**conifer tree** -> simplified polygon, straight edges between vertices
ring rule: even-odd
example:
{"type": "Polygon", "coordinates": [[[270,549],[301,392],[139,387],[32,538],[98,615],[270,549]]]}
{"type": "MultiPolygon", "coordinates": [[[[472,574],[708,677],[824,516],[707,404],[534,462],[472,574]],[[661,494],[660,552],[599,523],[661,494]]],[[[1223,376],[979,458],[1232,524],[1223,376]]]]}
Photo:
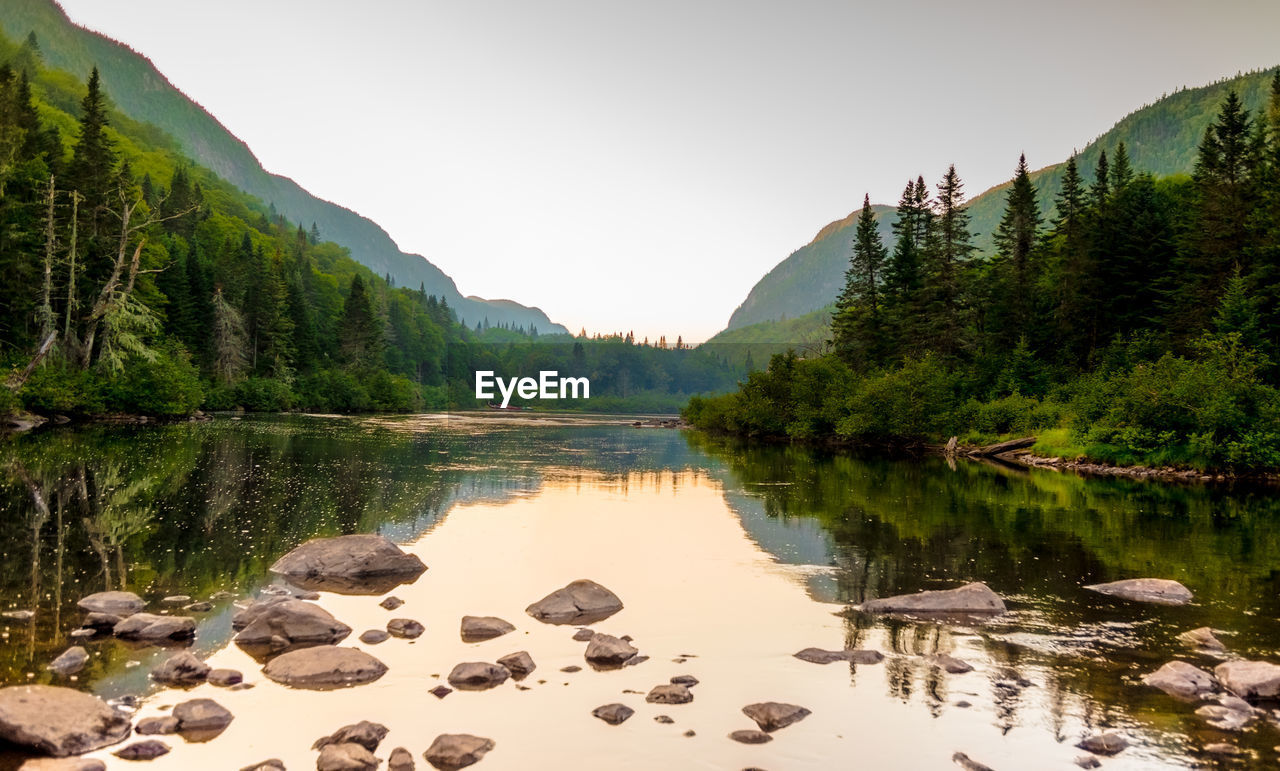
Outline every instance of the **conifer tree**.
{"type": "Polygon", "coordinates": [[[974,249],[968,223],[969,219],[964,207],[963,184],[952,164],[937,186],[937,196],[933,208],[934,213],[927,247],[924,254],[924,298],[923,317],[925,332],[930,335],[929,347],[948,358],[957,357],[969,347],[968,310],[965,300],[967,262],[974,249]]]}
{"type": "Polygon", "coordinates": [[[844,288],[837,301],[832,323],[835,351],[850,364],[876,365],[882,361],[885,351],[885,340],[880,290],[883,280],[883,267],[888,255],[879,233],[874,213],[867,194],[856,226],[850,265],[846,272],[844,288]]]}
{"type": "Polygon", "coordinates": [[[116,151],[105,130],[109,124],[105,98],[102,92],[99,73],[95,66],[88,82],[87,93],[81,103],[79,134],[68,170],[70,187],[83,196],[84,204],[80,209],[87,219],[82,223],[85,235],[91,239],[100,236],[105,225],[104,217],[112,202],[111,197],[116,181],[116,151]]]}
{"type": "Polygon", "coordinates": [[[1087,195],[1074,153],[1066,163],[1061,189],[1055,201],[1055,219],[1049,241],[1055,260],[1057,279],[1053,286],[1055,296],[1054,323],[1057,338],[1061,343],[1060,363],[1079,367],[1096,342],[1095,285],[1086,232],[1086,219],[1088,211],[1087,195]]]}
{"type": "Polygon", "coordinates": [[[1030,178],[1024,154],[1020,156],[1013,180],[1007,195],[1005,211],[994,236],[997,253],[992,268],[999,295],[993,299],[991,331],[997,345],[1004,349],[1010,348],[1031,329],[1035,310],[1034,290],[1037,277],[1033,257],[1039,236],[1040,215],[1039,206],[1030,178]]]}
{"type": "Polygon", "coordinates": [[[382,324],[373,309],[372,300],[360,275],[356,274],[352,279],[348,295],[345,301],[338,329],[339,352],[344,364],[353,369],[369,369],[377,367],[382,362],[383,344],[382,324]]]}

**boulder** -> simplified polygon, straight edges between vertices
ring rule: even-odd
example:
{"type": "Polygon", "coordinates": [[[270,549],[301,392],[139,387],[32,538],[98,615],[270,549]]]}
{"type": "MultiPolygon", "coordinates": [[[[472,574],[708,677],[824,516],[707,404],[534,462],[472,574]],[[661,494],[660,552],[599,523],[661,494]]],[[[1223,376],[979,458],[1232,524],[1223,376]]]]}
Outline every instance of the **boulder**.
{"type": "Polygon", "coordinates": [[[179,721],[178,730],[182,734],[195,733],[209,733],[220,732],[228,726],[234,718],[231,712],[212,699],[203,698],[186,701],[176,705],[172,711],[172,716],[179,721]]]}
{"type": "Polygon", "coordinates": [[[570,624],[590,624],[608,618],[624,608],[622,602],[614,593],[597,583],[586,579],[574,581],[562,588],[555,591],[526,608],[526,614],[545,623],[561,625],[570,624]]]}
{"type": "Polygon", "coordinates": [[[90,612],[86,616],[81,628],[88,628],[103,632],[111,632],[115,626],[119,624],[123,617],[115,614],[98,612],[90,612]]]}
{"type": "Polygon", "coordinates": [[[19,771],[106,771],[106,766],[104,762],[97,759],[77,757],[70,758],[35,758],[27,760],[19,767],[19,771]]]}
{"type": "Polygon", "coordinates": [[[1225,651],[1226,647],[1216,636],[1210,627],[1202,627],[1179,634],[1178,639],[1185,643],[1202,651],[1212,653],[1220,653],[1225,651]]]}
{"type": "Polygon", "coordinates": [[[397,747],[392,752],[388,760],[388,771],[414,771],[415,767],[415,763],[411,754],[408,750],[402,747],[397,747]]]}
{"type": "Polygon", "coordinates": [[[806,662],[824,665],[839,661],[857,664],[874,664],[882,662],[885,657],[877,650],[853,649],[838,651],[834,651],[811,647],[799,651],[793,655],[797,658],[806,662]]]}
{"type": "Polygon", "coordinates": [[[494,740],[467,734],[443,734],[437,736],[423,756],[433,767],[442,771],[452,771],[469,766],[480,761],[484,755],[495,747],[494,740]]]}
{"type": "Polygon", "coordinates": [[[192,654],[184,651],[171,656],[156,667],[150,674],[151,679],[161,684],[175,686],[193,686],[205,681],[211,670],[209,666],[192,654]]]}
{"type": "Polygon", "coordinates": [[[946,653],[939,653],[928,657],[929,662],[934,666],[942,669],[951,674],[961,674],[973,671],[973,666],[961,659],[952,656],[946,653]]]}
{"type": "Polygon", "coordinates": [[[381,629],[371,629],[361,633],[358,639],[363,643],[370,645],[375,645],[384,642],[390,638],[390,634],[386,631],[381,629]]]}
{"type": "Polygon", "coordinates": [[[504,666],[483,662],[468,662],[456,665],[449,674],[447,678],[449,684],[461,690],[485,690],[502,684],[512,675],[504,666]]]}
{"type": "Polygon", "coordinates": [[[170,753],[170,746],[158,740],[144,740],[126,746],[112,754],[124,760],[137,761],[151,760],[170,753]]]}
{"type": "Polygon", "coordinates": [[[1002,599],[984,583],[974,582],[953,589],[924,591],[913,594],[874,599],[863,603],[859,608],[863,613],[909,613],[960,614],[1000,614],[1007,610],[1002,599]]]}
{"type": "Polygon", "coordinates": [[[1210,725],[1220,730],[1227,731],[1241,731],[1254,720],[1254,714],[1247,704],[1243,710],[1219,704],[1207,704],[1195,710],[1195,714],[1203,719],[1210,725]]]}
{"type": "Polygon", "coordinates": [[[515,629],[514,625],[502,619],[495,617],[464,616],[461,621],[461,639],[465,642],[470,643],[488,640],[507,634],[515,629]]]}
{"type": "Polygon", "coordinates": [[[536,669],[536,665],[529,653],[525,651],[521,651],[501,657],[497,661],[498,664],[506,668],[511,674],[514,679],[520,680],[527,676],[536,669]]]}
{"type": "Polygon", "coordinates": [[[207,682],[216,687],[229,688],[243,683],[243,675],[240,671],[232,669],[214,669],[207,674],[207,682]]]}
{"type": "Polygon", "coordinates": [[[367,653],[355,649],[330,646],[319,646],[290,651],[275,658],[267,664],[263,671],[269,679],[282,684],[302,689],[323,690],[359,685],[375,681],[387,673],[386,665],[367,653]]]}
{"type": "Polygon", "coordinates": [[[233,628],[240,630],[233,641],[252,655],[262,656],[307,646],[336,644],[351,634],[351,628],[336,619],[326,610],[311,603],[287,597],[272,597],[255,603],[233,616],[233,628]]]}
{"type": "Polygon", "coordinates": [[[1117,754],[1128,746],[1128,742],[1122,735],[1112,732],[1107,732],[1100,734],[1094,734],[1087,737],[1075,746],[1096,754],[1111,756],[1117,754]]]}
{"type": "Polygon", "coordinates": [[[397,597],[393,596],[389,596],[380,602],[379,606],[389,611],[393,611],[404,605],[404,601],[397,597]]]}
{"type": "Polygon", "coordinates": [[[375,752],[389,731],[386,726],[368,721],[361,722],[342,727],[329,736],[323,737],[315,741],[312,746],[312,750],[318,750],[330,745],[339,744],[356,744],[371,752],[375,752]]]}
{"type": "Polygon", "coordinates": [[[589,642],[584,655],[588,663],[597,668],[609,668],[620,667],[628,660],[637,655],[638,650],[628,642],[620,638],[605,634],[596,634],[589,642]]]}
{"type": "Polygon", "coordinates": [[[596,633],[592,630],[588,628],[578,628],[572,637],[573,641],[584,642],[589,641],[596,633]]]}
{"type": "Polygon", "coordinates": [[[72,676],[82,670],[89,660],[89,656],[86,650],[80,646],[72,646],[52,661],[46,668],[60,676],[72,676]]]}
{"type": "Polygon", "coordinates": [[[1153,578],[1136,578],[1085,586],[1084,588],[1102,594],[1132,601],[1174,606],[1188,604],[1193,598],[1193,593],[1180,583],[1174,580],[1153,578]]]}
{"type": "Polygon", "coordinates": [[[699,681],[697,678],[691,675],[678,675],[670,678],[670,683],[684,686],[687,688],[691,688],[697,685],[699,681]]]}
{"type": "Polygon", "coordinates": [[[178,718],[168,714],[168,716],[150,717],[139,720],[134,729],[138,735],[170,735],[178,732],[180,724],[178,718]]]}
{"type": "Polygon", "coordinates": [[[742,709],[743,713],[757,724],[762,731],[772,732],[788,726],[805,718],[812,713],[809,709],[797,705],[775,702],[749,704],[742,709]]]}
{"type": "Polygon", "coordinates": [[[634,714],[634,710],[626,705],[619,703],[612,703],[595,708],[592,712],[593,716],[611,725],[618,725],[624,722],[634,714]]]}
{"type": "Polygon", "coordinates": [[[375,534],[364,534],[313,539],[290,551],[270,567],[271,572],[284,576],[302,588],[348,594],[384,594],[393,587],[416,580],[427,568],[416,555],[406,553],[385,537],[375,534]]]}
{"type": "Polygon", "coordinates": [[[127,617],[114,627],[113,633],[122,639],[144,642],[160,642],[174,640],[188,640],[195,636],[197,626],[194,618],[183,616],[168,616],[145,613],[137,613],[127,617]]]}
{"type": "Polygon", "coordinates": [[[1154,672],[1145,676],[1142,680],[1144,684],[1157,688],[1174,697],[1185,700],[1194,700],[1204,693],[1212,692],[1216,685],[1214,678],[1208,673],[1188,663],[1175,660],[1167,663],[1154,672]]]}
{"type": "Polygon", "coordinates": [[[117,711],[95,696],[68,688],[40,685],[20,685],[0,689],[0,740],[46,755],[61,757],[82,754],[121,742],[130,735],[130,721],[127,715],[117,711]]]}
{"type": "Polygon", "coordinates": [[[333,744],[325,746],[322,750],[317,760],[316,771],[375,771],[381,762],[367,749],[357,744],[349,744],[333,744]]]}
{"type": "Polygon", "coordinates": [[[126,616],[140,611],[145,606],[145,602],[137,595],[131,592],[121,591],[108,591],[92,594],[78,601],[77,605],[88,612],[107,614],[118,616],[126,616]]]}
{"type": "Polygon", "coordinates": [[[767,743],[773,740],[772,736],[762,731],[753,729],[745,729],[743,730],[736,730],[727,735],[729,738],[739,743],[755,745],[767,743]]]}
{"type": "Polygon", "coordinates": [[[662,704],[684,704],[693,701],[693,694],[686,686],[674,684],[662,684],[654,687],[646,696],[646,702],[662,704]]]}
{"type": "Polygon", "coordinates": [[[1229,691],[1242,698],[1274,698],[1280,696],[1280,666],[1268,662],[1241,660],[1226,662],[1217,666],[1214,671],[1215,676],[1229,691]]]}
{"type": "Polygon", "coordinates": [[[391,636],[404,639],[415,639],[421,636],[425,631],[424,625],[417,621],[411,619],[397,618],[388,622],[387,627],[387,631],[391,636]]]}

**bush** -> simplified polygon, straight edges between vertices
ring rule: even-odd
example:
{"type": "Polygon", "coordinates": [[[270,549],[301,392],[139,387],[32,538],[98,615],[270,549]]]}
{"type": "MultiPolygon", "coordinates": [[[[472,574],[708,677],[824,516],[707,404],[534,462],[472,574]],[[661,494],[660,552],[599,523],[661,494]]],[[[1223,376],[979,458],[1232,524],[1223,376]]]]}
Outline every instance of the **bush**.
{"type": "Polygon", "coordinates": [[[857,381],[846,403],[847,414],[839,422],[836,429],[839,436],[864,441],[887,442],[916,441],[956,432],[954,412],[958,401],[954,375],[932,356],[917,360],[908,360],[902,367],[857,381]]]}
{"type": "Polygon", "coordinates": [[[384,370],[380,370],[373,373],[367,380],[372,409],[377,411],[410,412],[418,409],[421,403],[421,398],[416,386],[411,380],[402,375],[392,375],[384,370]]]}
{"type": "Polygon", "coordinates": [[[1015,434],[1026,435],[1045,429],[1058,427],[1064,416],[1063,406],[1048,400],[1042,401],[1038,399],[1015,393],[986,403],[971,401],[964,409],[964,420],[958,422],[982,434],[995,435],[1015,434]]]}
{"type": "Polygon", "coordinates": [[[373,400],[365,386],[350,373],[339,370],[325,370],[300,379],[297,385],[300,405],[305,409],[315,411],[344,412],[364,412],[372,409],[373,400]]]}
{"type": "Polygon", "coordinates": [[[167,343],[156,348],[154,359],[131,358],[121,372],[103,379],[102,390],[106,407],[110,411],[159,416],[181,416],[191,414],[201,406],[204,396],[200,377],[187,352],[178,343],[167,343]]]}
{"type": "Polygon", "coordinates": [[[294,395],[288,384],[280,380],[269,378],[250,378],[235,386],[235,403],[249,411],[262,412],[278,412],[292,409],[295,402],[294,395]]]}
{"type": "Polygon", "coordinates": [[[34,371],[20,390],[18,396],[23,407],[29,411],[45,415],[56,414],[87,415],[101,413],[104,409],[97,379],[93,373],[80,371],[61,362],[48,362],[34,371]]]}

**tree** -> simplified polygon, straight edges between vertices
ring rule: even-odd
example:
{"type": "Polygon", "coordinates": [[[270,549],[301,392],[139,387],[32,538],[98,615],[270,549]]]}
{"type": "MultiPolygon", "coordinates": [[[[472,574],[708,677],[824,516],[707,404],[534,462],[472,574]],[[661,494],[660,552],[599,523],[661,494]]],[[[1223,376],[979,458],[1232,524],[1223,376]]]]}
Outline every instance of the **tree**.
{"type": "Polygon", "coordinates": [[[213,327],[212,332],[214,352],[213,368],[215,379],[224,384],[231,384],[237,381],[246,369],[248,361],[246,340],[243,321],[239,312],[226,300],[221,287],[217,287],[212,295],[213,327]]]}
{"type": "Polygon", "coordinates": [[[930,337],[930,347],[945,357],[955,358],[969,347],[968,324],[969,309],[965,305],[965,286],[967,262],[974,249],[968,225],[968,215],[964,208],[963,184],[952,164],[937,186],[937,196],[933,208],[934,213],[924,257],[923,284],[924,306],[922,310],[924,330],[930,337]]]}
{"type": "Polygon", "coordinates": [[[83,196],[85,203],[81,211],[87,219],[82,225],[87,225],[86,232],[92,238],[99,237],[106,212],[110,209],[116,185],[116,151],[106,132],[109,124],[105,97],[101,90],[99,72],[95,66],[88,82],[86,97],[82,100],[79,134],[68,169],[69,186],[83,196]]]}
{"type": "Polygon", "coordinates": [[[1039,206],[1030,178],[1024,153],[1020,158],[1007,196],[1005,211],[993,238],[997,252],[992,268],[999,296],[993,298],[990,329],[996,345],[1005,350],[1009,349],[1021,338],[1031,332],[1035,320],[1036,300],[1034,295],[1037,267],[1033,262],[1039,236],[1040,215],[1039,206]]]}
{"type": "Polygon", "coordinates": [[[1049,240],[1049,248],[1055,261],[1056,280],[1050,289],[1054,294],[1054,327],[1060,346],[1062,363],[1077,367],[1083,362],[1096,343],[1096,307],[1095,284],[1086,233],[1086,219],[1088,211],[1087,194],[1073,153],[1066,163],[1061,189],[1055,201],[1055,221],[1049,240]]]}
{"type": "Polygon", "coordinates": [[[347,367],[354,369],[372,369],[381,365],[383,350],[382,324],[375,312],[364,282],[357,273],[352,279],[338,328],[339,356],[347,367]]]}
{"type": "Polygon", "coordinates": [[[883,269],[888,253],[881,239],[874,214],[867,194],[856,226],[850,265],[845,274],[845,286],[837,301],[833,320],[834,346],[838,355],[850,364],[876,365],[883,360],[885,352],[885,340],[880,291],[883,280],[883,269]]]}

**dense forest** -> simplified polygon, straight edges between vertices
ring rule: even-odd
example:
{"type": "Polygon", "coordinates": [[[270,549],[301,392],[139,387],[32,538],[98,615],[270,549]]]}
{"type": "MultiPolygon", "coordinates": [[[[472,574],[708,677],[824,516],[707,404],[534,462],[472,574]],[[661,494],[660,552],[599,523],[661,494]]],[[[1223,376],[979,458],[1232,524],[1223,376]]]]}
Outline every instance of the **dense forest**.
{"type": "Polygon", "coordinates": [[[752,373],[736,393],[691,401],[685,415],[703,429],[763,437],[874,443],[912,443],[1037,433],[1041,451],[1120,462],[1249,468],[1280,468],[1280,359],[1280,75],[1276,72],[1265,108],[1252,113],[1230,92],[1200,142],[1193,175],[1158,177],[1134,166],[1123,142],[1101,154],[1091,170],[1068,160],[1050,218],[1044,218],[1024,160],[1019,159],[989,255],[978,255],[961,179],[953,166],[932,190],[919,176],[904,187],[889,243],[882,237],[868,200],[854,229],[852,257],[832,317],[831,351],[818,356],[776,355],[765,372],[752,373]]]}
{"type": "Polygon", "coordinates": [[[0,368],[0,415],[25,410],[44,415],[87,416],[115,413],[179,416],[201,409],[300,410],[350,412],[475,406],[466,369],[473,360],[508,369],[536,360],[600,377],[590,408],[675,408],[691,394],[731,387],[739,373],[717,358],[688,351],[683,345],[637,344],[631,336],[540,336],[537,329],[459,317],[444,299],[373,274],[312,226],[295,223],[183,157],[173,139],[112,109],[95,68],[85,85],[69,74],[43,66],[34,34],[19,46],[0,40],[0,137],[0,368]]]}

